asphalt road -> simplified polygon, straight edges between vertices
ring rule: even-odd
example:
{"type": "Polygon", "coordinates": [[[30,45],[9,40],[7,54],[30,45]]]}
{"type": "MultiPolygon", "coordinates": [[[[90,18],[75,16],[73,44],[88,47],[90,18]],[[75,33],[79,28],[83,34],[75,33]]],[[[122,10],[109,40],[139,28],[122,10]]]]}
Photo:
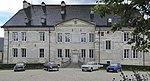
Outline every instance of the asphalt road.
{"type": "MultiPolygon", "coordinates": [[[[42,69],[34,70],[29,70],[17,72],[15,72],[12,70],[0,70],[0,81],[112,81],[114,77],[115,78],[117,79],[114,81],[120,81],[122,79],[120,75],[120,73],[109,73],[104,70],[100,70],[91,72],[82,72],[81,69],[73,68],[60,68],[60,70],[58,71],[51,71],[49,72],[42,69]]],[[[125,74],[129,75],[133,75],[133,72],[128,71],[124,71],[125,74]]]]}

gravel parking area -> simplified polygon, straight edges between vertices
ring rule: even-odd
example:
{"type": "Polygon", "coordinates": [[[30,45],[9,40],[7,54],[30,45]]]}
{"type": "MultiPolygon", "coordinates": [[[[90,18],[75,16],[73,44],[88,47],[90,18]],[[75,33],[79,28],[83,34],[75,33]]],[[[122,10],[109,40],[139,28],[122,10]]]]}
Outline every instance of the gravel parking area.
{"type": "MultiPolygon", "coordinates": [[[[34,70],[29,70],[17,72],[15,72],[12,70],[0,70],[0,81],[112,81],[113,78],[116,78],[116,81],[120,81],[121,80],[120,73],[109,73],[104,70],[100,70],[91,72],[82,72],[81,69],[75,68],[60,68],[60,70],[58,71],[51,71],[49,72],[42,69],[34,70]]],[[[133,74],[133,72],[125,71],[124,73],[129,75],[133,74]]]]}

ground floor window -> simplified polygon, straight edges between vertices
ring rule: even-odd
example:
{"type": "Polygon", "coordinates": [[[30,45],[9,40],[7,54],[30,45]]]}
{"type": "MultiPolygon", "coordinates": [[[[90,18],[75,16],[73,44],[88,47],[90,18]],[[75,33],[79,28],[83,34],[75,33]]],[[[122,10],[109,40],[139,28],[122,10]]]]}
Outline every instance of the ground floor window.
{"type": "Polygon", "coordinates": [[[62,49],[58,49],[57,52],[58,50],[58,57],[62,57],[62,49]]]}
{"type": "Polygon", "coordinates": [[[26,48],[21,48],[22,57],[26,57],[26,48]]]}
{"type": "Polygon", "coordinates": [[[18,49],[17,48],[14,48],[12,49],[13,57],[18,57],[18,49]]]}
{"type": "Polygon", "coordinates": [[[129,58],[129,49],[124,49],[123,59],[124,58],[129,58]]]}
{"type": "Polygon", "coordinates": [[[44,57],[44,49],[40,49],[39,51],[40,55],[40,57],[44,57]]]}
{"type": "Polygon", "coordinates": [[[81,57],[84,58],[86,57],[86,49],[81,49],[81,57]]]}
{"type": "Polygon", "coordinates": [[[93,58],[94,56],[94,50],[93,49],[89,49],[89,58],[93,58]]]}
{"type": "Polygon", "coordinates": [[[70,57],[70,49],[65,49],[65,57],[70,57]]]}

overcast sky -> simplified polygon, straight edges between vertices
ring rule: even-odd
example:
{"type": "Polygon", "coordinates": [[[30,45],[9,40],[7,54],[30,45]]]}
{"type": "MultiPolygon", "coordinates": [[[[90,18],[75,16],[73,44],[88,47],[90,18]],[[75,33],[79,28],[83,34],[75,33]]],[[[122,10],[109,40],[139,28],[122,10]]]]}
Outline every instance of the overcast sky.
{"type": "MultiPolygon", "coordinates": [[[[4,25],[16,12],[17,14],[17,11],[23,8],[23,1],[25,0],[1,0],[0,5],[0,26],[4,25]]],[[[62,0],[26,0],[26,1],[31,3],[32,4],[41,4],[41,2],[45,2],[47,4],[60,4],[62,0]]],[[[94,3],[97,1],[95,0],[64,0],[66,4],[78,4],[79,3],[84,4],[88,3],[89,4],[94,3]]],[[[0,37],[4,37],[4,31],[1,27],[0,30],[0,37]]]]}

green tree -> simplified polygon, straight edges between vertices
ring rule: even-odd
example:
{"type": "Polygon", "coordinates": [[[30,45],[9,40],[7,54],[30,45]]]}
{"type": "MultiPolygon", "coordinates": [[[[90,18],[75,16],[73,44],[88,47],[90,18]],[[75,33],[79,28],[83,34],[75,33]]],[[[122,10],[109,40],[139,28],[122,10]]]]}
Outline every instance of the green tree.
{"type": "Polygon", "coordinates": [[[111,30],[115,32],[123,27],[133,28],[132,36],[133,37],[129,39],[128,44],[135,44],[131,47],[134,49],[141,51],[148,52],[148,49],[150,49],[150,18],[147,17],[150,16],[150,0],[102,0],[101,2],[104,4],[100,4],[97,0],[97,4],[94,8],[94,11],[98,13],[100,16],[101,17],[105,17],[105,13],[106,14],[116,15],[121,17],[121,20],[119,22],[115,23],[112,24],[112,26],[111,30]]]}

